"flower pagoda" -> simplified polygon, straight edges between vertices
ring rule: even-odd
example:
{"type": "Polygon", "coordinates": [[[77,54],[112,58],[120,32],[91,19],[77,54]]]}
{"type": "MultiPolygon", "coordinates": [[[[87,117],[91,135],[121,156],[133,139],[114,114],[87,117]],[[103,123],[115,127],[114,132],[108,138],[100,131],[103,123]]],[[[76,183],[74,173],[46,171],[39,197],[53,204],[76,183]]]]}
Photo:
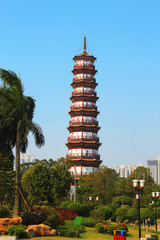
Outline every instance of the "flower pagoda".
{"type": "Polygon", "coordinates": [[[96,83],[95,74],[98,72],[95,69],[94,61],[97,59],[93,55],[89,55],[86,51],[86,37],[84,37],[84,48],[83,53],[79,55],[75,55],[73,59],[75,62],[74,69],[71,71],[74,75],[73,81],[71,85],[73,89],[72,95],[69,99],[73,102],[69,112],[71,118],[68,129],[70,133],[68,140],[66,144],[68,148],[68,152],[67,156],[71,159],[71,166],[70,170],[73,176],[75,174],[77,179],[81,175],[88,175],[86,174],[97,172],[97,170],[102,161],[100,159],[100,155],[98,154],[98,150],[101,144],[99,141],[98,132],[100,128],[98,125],[97,116],[100,113],[97,109],[96,102],[98,99],[95,89],[98,84],[96,83]]]}

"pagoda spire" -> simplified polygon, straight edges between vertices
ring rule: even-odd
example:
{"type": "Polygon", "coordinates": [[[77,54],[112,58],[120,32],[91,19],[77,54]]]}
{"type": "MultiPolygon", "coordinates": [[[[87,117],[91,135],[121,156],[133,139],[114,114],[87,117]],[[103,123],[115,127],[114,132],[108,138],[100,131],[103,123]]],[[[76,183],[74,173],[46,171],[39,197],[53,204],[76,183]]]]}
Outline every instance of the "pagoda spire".
{"type": "Polygon", "coordinates": [[[86,36],[84,36],[84,48],[83,53],[86,53],[86,36]]]}

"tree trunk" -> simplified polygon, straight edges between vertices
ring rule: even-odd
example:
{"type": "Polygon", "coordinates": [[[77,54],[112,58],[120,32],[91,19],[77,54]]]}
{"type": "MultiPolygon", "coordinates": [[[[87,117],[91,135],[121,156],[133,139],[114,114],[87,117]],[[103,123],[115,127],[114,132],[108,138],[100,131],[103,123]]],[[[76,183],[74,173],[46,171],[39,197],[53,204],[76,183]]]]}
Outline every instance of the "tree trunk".
{"type": "Polygon", "coordinates": [[[18,129],[17,131],[16,147],[16,181],[15,196],[15,201],[14,212],[14,216],[20,216],[20,193],[18,189],[19,186],[20,188],[20,143],[18,129]]]}

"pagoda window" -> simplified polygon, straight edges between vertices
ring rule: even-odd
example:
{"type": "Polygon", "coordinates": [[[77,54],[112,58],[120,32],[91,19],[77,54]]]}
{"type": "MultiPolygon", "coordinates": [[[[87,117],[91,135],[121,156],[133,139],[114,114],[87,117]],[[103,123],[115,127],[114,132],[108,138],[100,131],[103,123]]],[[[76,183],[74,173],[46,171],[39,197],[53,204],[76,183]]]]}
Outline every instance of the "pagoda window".
{"type": "Polygon", "coordinates": [[[81,175],[81,168],[83,167],[79,166],[77,166],[75,167],[73,166],[70,168],[71,174],[75,175],[73,174],[80,175],[81,175]]]}
{"type": "Polygon", "coordinates": [[[93,167],[82,166],[82,175],[85,175],[93,172],[93,167]]]}
{"type": "Polygon", "coordinates": [[[75,139],[82,138],[82,132],[74,132],[69,135],[74,139],[75,137],[75,139]]]}

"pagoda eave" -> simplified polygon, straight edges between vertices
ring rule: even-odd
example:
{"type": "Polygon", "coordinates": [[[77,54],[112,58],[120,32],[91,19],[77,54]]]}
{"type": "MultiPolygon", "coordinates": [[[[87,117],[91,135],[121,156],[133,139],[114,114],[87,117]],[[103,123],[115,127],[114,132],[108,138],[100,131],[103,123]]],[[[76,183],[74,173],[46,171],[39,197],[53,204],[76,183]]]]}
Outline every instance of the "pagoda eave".
{"type": "Polygon", "coordinates": [[[89,161],[88,162],[88,158],[87,160],[83,159],[72,159],[71,165],[73,166],[76,165],[91,166],[95,167],[99,167],[99,166],[102,162],[102,160],[93,159],[89,161]]]}
{"type": "Polygon", "coordinates": [[[98,71],[92,68],[88,68],[82,67],[84,68],[80,68],[74,69],[71,71],[74,75],[84,73],[82,74],[86,73],[84,74],[90,74],[95,75],[98,71]]]}
{"type": "Polygon", "coordinates": [[[93,63],[97,58],[92,55],[90,55],[86,53],[83,53],[79,55],[76,55],[72,58],[74,61],[79,60],[91,60],[93,63]]]}
{"type": "Polygon", "coordinates": [[[82,79],[83,80],[75,81],[74,81],[70,84],[73,88],[78,87],[82,87],[80,86],[85,87],[93,87],[95,90],[95,87],[99,84],[94,81],[90,81],[82,79]]]}
{"type": "Polygon", "coordinates": [[[91,97],[92,98],[92,102],[96,103],[95,102],[100,98],[98,97],[97,97],[94,95],[87,95],[82,94],[78,95],[74,95],[70,97],[70,99],[72,102],[77,101],[82,101],[80,100],[84,101],[82,100],[86,101],[90,101],[91,97]]]}
{"type": "Polygon", "coordinates": [[[91,132],[89,131],[96,133],[99,131],[100,127],[87,125],[81,125],[77,126],[70,126],[66,128],[70,131],[68,132],[79,131],[84,131],[91,132]]]}
{"type": "Polygon", "coordinates": [[[94,141],[90,142],[80,141],[75,142],[77,141],[72,141],[74,142],[69,142],[64,144],[69,148],[76,148],[78,145],[78,147],[91,148],[98,150],[98,149],[101,145],[101,143],[98,143],[94,141]]]}

